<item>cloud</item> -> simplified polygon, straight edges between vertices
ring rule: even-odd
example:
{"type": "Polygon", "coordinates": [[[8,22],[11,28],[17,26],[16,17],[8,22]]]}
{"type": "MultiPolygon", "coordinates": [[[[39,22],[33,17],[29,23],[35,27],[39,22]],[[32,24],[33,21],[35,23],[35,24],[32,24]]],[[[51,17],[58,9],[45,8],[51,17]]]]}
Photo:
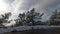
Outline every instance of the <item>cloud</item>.
{"type": "Polygon", "coordinates": [[[3,0],[6,2],[6,6],[7,4],[9,8],[7,8],[7,10],[3,12],[7,12],[6,11],[9,12],[13,13],[11,14],[13,15],[9,18],[12,19],[18,18],[14,16],[18,16],[19,13],[22,13],[27,11],[31,9],[31,8],[35,8],[37,12],[44,13],[46,14],[42,17],[44,17],[43,20],[48,18],[49,18],[49,16],[51,16],[53,11],[56,11],[54,10],[59,9],[60,5],[60,0],[3,0]],[[46,18],[46,17],[47,17],[47,18],[46,18]]]}
{"type": "Polygon", "coordinates": [[[4,2],[11,4],[14,0],[4,0],[4,2]]]}
{"type": "Polygon", "coordinates": [[[60,4],[60,0],[16,0],[11,4],[13,8],[13,13],[17,14],[14,12],[19,12],[17,13],[22,12],[24,12],[29,10],[34,7],[38,13],[39,12],[42,13],[42,12],[46,14],[42,17],[44,17],[43,20],[45,19],[48,19],[50,14],[51,17],[52,12],[56,10],[56,9],[60,7],[58,7],[60,4]],[[47,17],[48,18],[46,18],[46,17],[47,17]]]}
{"type": "MultiPolygon", "coordinates": [[[[21,13],[26,12],[27,11],[32,9],[30,8],[35,8],[36,10],[36,12],[44,13],[44,16],[42,17],[42,21],[44,21],[48,20],[51,15],[52,15],[53,11],[57,10],[55,9],[60,9],[60,0],[5,0],[6,4],[10,7],[7,8],[7,12],[11,12],[12,14],[13,15],[8,18],[11,19],[17,19],[20,12],[21,13]]],[[[12,24],[7,24],[10,26],[12,24]]]]}

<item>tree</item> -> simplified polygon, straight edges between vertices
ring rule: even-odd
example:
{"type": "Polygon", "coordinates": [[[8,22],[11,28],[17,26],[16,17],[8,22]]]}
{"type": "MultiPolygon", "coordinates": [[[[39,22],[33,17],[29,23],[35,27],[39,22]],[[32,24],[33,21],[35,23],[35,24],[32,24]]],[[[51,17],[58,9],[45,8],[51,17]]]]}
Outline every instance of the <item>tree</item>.
{"type": "MultiPolygon", "coordinates": [[[[28,16],[27,14],[27,20],[30,24],[31,21],[32,25],[33,25],[37,22],[33,19],[40,19],[41,20],[41,17],[45,14],[43,13],[41,14],[37,12],[36,13],[34,7],[31,11],[30,9],[28,16]]],[[[40,22],[41,24],[41,21],[38,21],[37,23],[40,22]]]]}
{"type": "Polygon", "coordinates": [[[36,13],[34,7],[33,9],[29,11],[26,13],[21,13],[23,14],[20,13],[18,17],[20,18],[17,20],[20,25],[23,24],[31,25],[29,24],[34,25],[36,23],[38,23],[33,19],[40,19],[40,21],[37,22],[41,23],[41,18],[44,14],[44,13],[41,14],[37,12],[36,13]]]}
{"type": "Polygon", "coordinates": [[[12,16],[11,15],[10,11],[9,13],[5,13],[4,15],[0,15],[4,18],[2,19],[8,19],[10,17],[8,16],[12,16]]]}
{"type": "Polygon", "coordinates": [[[10,15],[11,15],[10,11],[9,13],[6,13],[3,15],[4,14],[0,15],[1,16],[3,17],[1,18],[0,19],[0,24],[5,23],[7,23],[10,15]]]}
{"type": "MultiPolygon", "coordinates": [[[[34,22],[33,17],[34,17],[34,13],[35,9],[33,8],[29,13],[28,11],[26,18],[27,16],[26,21],[27,19],[27,23],[33,22],[34,22]]],[[[33,23],[33,24],[34,24],[35,23],[33,23]]]]}
{"type": "MultiPolygon", "coordinates": [[[[59,19],[57,19],[60,14],[60,10],[59,13],[57,9],[50,18],[50,24],[53,25],[58,25],[59,24],[57,20],[59,19]]],[[[59,16],[59,18],[60,18],[60,17],[59,16]]]]}

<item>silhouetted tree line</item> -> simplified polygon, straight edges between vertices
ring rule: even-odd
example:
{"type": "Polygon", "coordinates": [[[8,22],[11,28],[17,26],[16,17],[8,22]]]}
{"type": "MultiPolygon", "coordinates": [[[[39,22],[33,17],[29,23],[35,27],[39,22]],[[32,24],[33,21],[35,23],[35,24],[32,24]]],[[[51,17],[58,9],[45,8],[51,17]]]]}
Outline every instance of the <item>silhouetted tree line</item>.
{"type": "MultiPolygon", "coordinates": [[[[32,10],[28,11],[25,13],[20,13],[18,17],[20,17],[18,19],[14,20],[16,22],[15,26],[26,25],[60,25],[60,11],[56,10],[56,12],[55,10],[53,14],[50,18],[50,19],[45,22],[42,22],[41,19],[44,14],[45,13],[40,14],[39,12],[36,12],[34,8],[32,10]]],[[[12,21],[10,20],[11,21],[8,20],[11,15],[10,11],[9,13],[7,13],[0,15],[0,17],[3,17],[1,18],[0,19],[0,26],[2,27],[4,26],[1,24],[6,23],[10,23],[12,21]],[[1,25],[2,25],[3,26],[1,26],[1,25]]]]}

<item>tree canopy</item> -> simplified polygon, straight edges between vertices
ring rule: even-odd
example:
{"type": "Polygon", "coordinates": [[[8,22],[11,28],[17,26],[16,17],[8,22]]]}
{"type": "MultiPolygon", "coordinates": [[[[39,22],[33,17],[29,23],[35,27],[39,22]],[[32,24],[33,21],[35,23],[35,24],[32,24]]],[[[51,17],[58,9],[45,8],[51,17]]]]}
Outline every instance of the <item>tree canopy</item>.
{"type": "Polygon", "coordinates": [[[52,25],[56,25],[60,24],[59,17],[60,19],[60,11],[56,10],[50,18],[50,24],[52,25]]]}
{"type": "Polygon", "coordinates": [[[33,25],[39,22],[40,23],[42,23],[41,18],[44,14],[45,13],[40,14],[39,12],[35,12],[35,9],[34,8],[29,11],[26,12],[28,13],[21,13],[23,14],[20,13],[18,17],[20,18],[16,20],[18,25],[19,23],[20,25],[23,24],[21,25],[25,24],[30,25],[28,24],[33,25]],[[37,21],[34,20],[37,19],[37,21]],[[41,20],[38,20],[39,19],[41,20]]]}

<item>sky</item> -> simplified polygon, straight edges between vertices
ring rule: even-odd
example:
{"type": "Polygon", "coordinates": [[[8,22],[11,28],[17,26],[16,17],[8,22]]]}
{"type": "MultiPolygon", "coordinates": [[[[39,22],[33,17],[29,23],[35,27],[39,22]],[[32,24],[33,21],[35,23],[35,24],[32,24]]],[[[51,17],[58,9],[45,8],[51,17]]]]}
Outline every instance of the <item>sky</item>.
{"type": "Polygon", "coordinates": [[[49,18],[55,10],[60,9],[60,0],[0,0],[0,14],[3,14],[7,12],[11,12],[12,13],[12,17],[11,15],[9,19],[17,19],[19,17],[17,17],[19,13],[22,13],[32,9],[33,8],[37,9],[36,10],[36,12],[44,13],[44,16],[42,17],[42,21],[45,21],[49,19],[49,18]]]}

